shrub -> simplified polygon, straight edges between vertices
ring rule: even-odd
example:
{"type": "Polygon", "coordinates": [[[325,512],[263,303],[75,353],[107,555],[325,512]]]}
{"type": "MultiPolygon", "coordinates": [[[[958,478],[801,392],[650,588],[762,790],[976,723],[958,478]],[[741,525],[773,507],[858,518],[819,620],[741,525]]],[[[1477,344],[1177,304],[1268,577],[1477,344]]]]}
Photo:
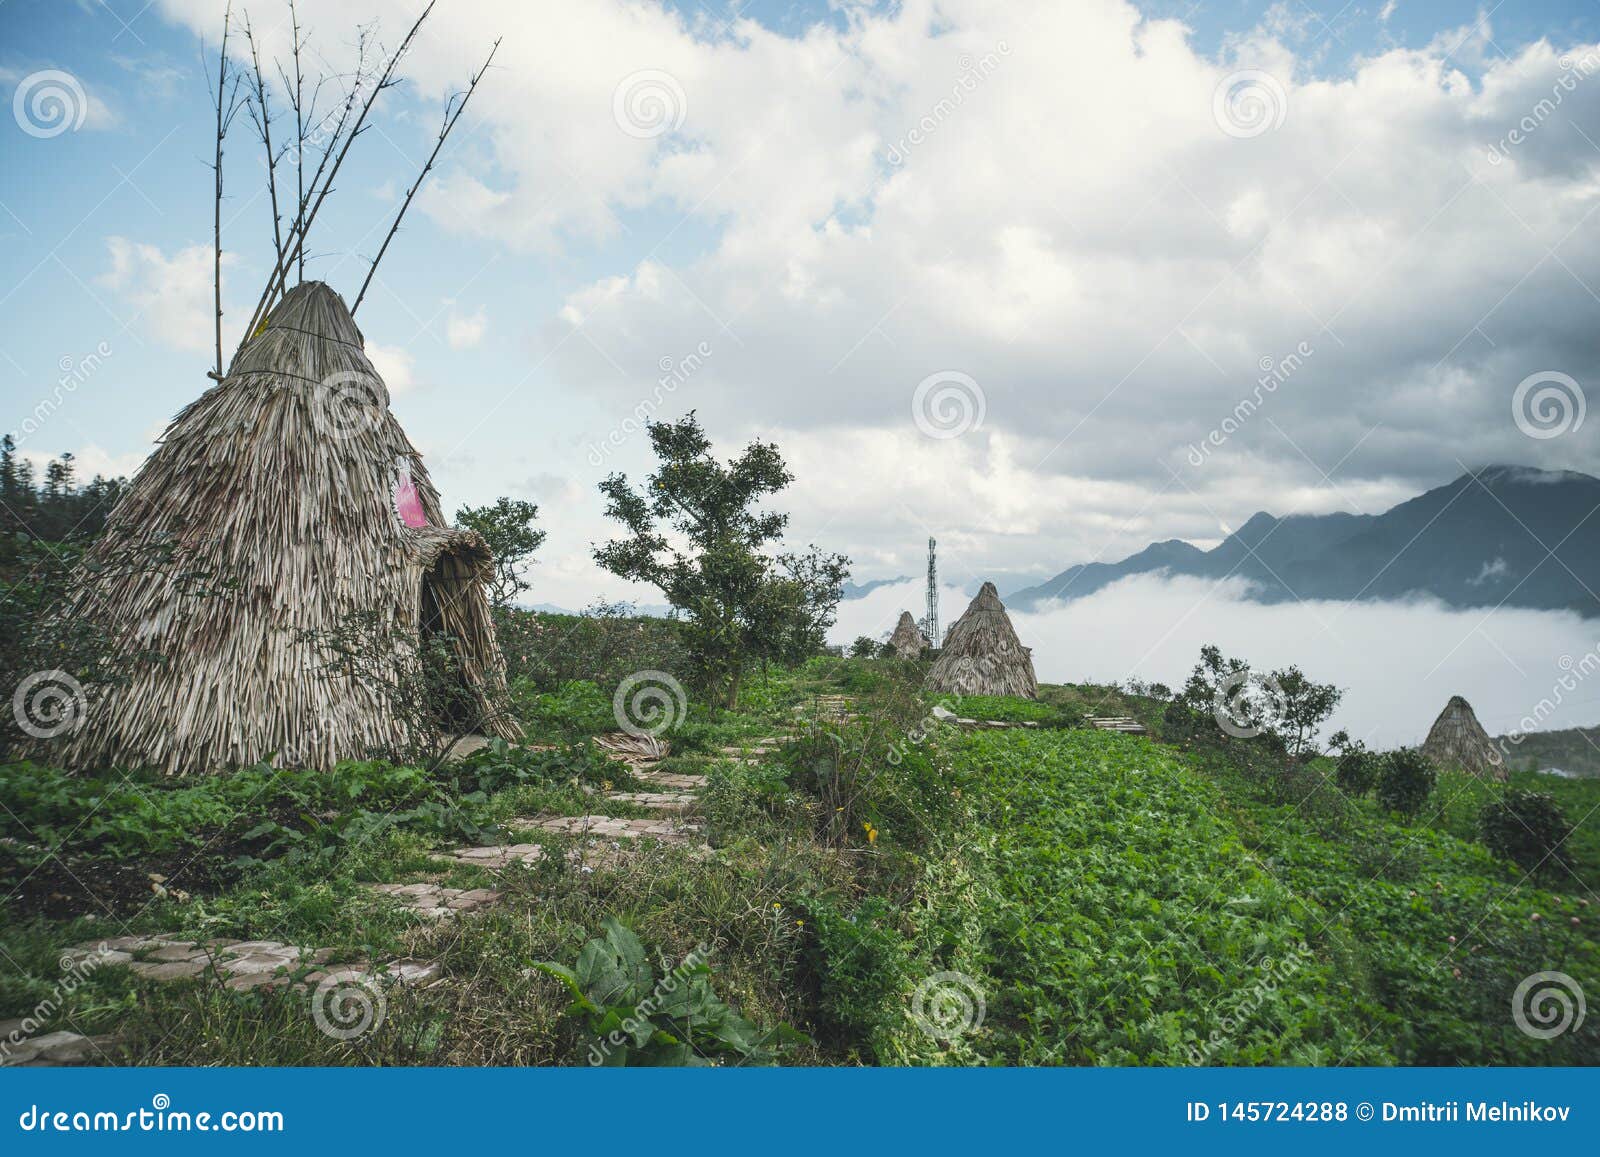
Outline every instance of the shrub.
{"type": "Polygon", "coordinates": [[[1333,736],[1331,741],[1336,753],[1335,779],[1340,789],[1351,798],[1361,798],[1370,793],[1377,783],[1383,765],[1377,754],[1369,751],[1361,741],[1351,739],[1346,731],[1341,730],[1333,736]]]}
{"type": "Polygon", "coordinates": [[[1482,807],[1479,816],[1479,828],[1482,842],[1497,857],[1511,861],[1530,873],[1565,867],[1568,863],[1563,845],[1574,829],[1551,794],[1514,788],[1482,807]]]}
{"type": "Polygon", "coordinates": [[[1377,800],[1385,810],[1397,813],[1408,820],[1414,820],[1433,791],[1437,781],[1437,769],[1417,748],[1401,748],[1387,754],[1383,759],[1377,782],[1377,800]]]}
{"type": "Polygon", "coordinates": [[[669,672],[682,680],[688,676],[689,661],[678,621],[635,614],[628,605],[597,603],[580,615],[532,612],[518,608],[505,608],[496,613],[497,638],[506,659],[510,680],[527,679],[535,691],[552,691],[574,680],[591,680],[610,693],[627,675],[652,669],[669,672]]]}

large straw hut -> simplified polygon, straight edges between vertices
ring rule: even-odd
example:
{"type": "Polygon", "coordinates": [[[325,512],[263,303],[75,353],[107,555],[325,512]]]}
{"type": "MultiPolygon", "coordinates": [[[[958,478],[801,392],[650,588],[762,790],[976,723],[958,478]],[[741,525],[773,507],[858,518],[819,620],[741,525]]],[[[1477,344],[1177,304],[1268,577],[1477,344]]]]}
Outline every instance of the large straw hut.
{"type": "Polygon", "coordinates": [[[69,613],[102,630],[126,675],[91,690],[80,726],[48,744],[46,757],[69,767],[115,763],[193,772],[272,759],[281,766],[320,767],[415,743],[421,731],[518,734],[502,709],[505,678],[484,585],[492,570],[490,551],[477,533],[449,528],[426,468],[389,409],[387,391],[364,350],[363,338],[343,300],[325,284],[305,281],[289,290],[235,358],[227,376],[179,413],[109,519],[69,613]],[[433,634],[454,652],[455,718],[418,721],[413,703],[402,702],[406,671],[419,669],[421,645],[433,634]],[[379,672],[337,662],[334,652],[354,639],[377,637],[379,672]]]}
{"type": "Polygon", "coordinates": [[[888,644],[899,659],[912,660],[919,658],[930,645],[921,632],[909,611],[903,611],[888,644]]]}
{"type": "Polygon", "coordinates": [[[993,584],[987,581],[964,613],[949,630],[939,657],[930,670],[926,682],[929,689],[946,694],[1037,697],[1037,685],[1030,651],[1022,645],[993,584]]]}
{"type": "Polygon", "coordinates": [[[1452,696],[1432,726],[1422,748],[1422,753],[1440,767],[1461,769],[1477,777],[1504,780],[1507,774],[1503,757],[1477,719],[1470,703],[1459,695],[1452,696]]]}

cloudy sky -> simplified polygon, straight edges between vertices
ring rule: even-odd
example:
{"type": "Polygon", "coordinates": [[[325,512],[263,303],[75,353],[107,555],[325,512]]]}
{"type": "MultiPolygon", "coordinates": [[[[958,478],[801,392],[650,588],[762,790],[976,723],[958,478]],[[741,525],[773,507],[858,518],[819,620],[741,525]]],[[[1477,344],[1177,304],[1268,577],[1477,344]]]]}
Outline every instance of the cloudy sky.
{"type": "MultiPolygon", "coordinates": [[[[549,534],[532,599],[580,607],[599,594],[655,600],[594,570],[589,545],[607,536],[595,483],[649,463],[632,418],[642,403],[671,418],[694,408],[725,452],[756,436],[778,442],[794,469],[792,538],[849,553],[857,581],[918,572],[931,533],[955,587],[992,577],[1003,591],[1170,536],[1211,543],[1256,511],[1374,511],[1489,461],[1594,470],[1600,420],[1549,438],[1513,406],[1521,382],[1563,374],[1580,391],[1600,374],[1600,7],[1578,0],[1523,0],[1484,7],[1440,1],[947,0],[899,4],[441,0],[315,235],[313,271],[351,298],[436,130],[440,108],[499,35],[501,51],[385,262],[357,320],[449,507],[511,495],[539,501],[549,534]]],[[[223,0],[5,0],[0,9],[0,275],[0,393],[13,429],[56,389],[60,363],[111,351],[23,441],[29,455],[74,451],[88,467],[131,472],[171,414],[207,386],[211,246],[210,115],[200,52],[215,51],[223,0]]],[[[266,273],[270,223],[259,147],[242,117],[229,144],[224,242],[226,324],[241,325],[266,273]]],[[[299,10],[329,73],[348,68],[357,23],[374,22],[391,47],[417,12],[418,0],[300,0],[299,10]]],[[[287,7],[262,0],[250,12],[265,54],[286,54],[287,7]]]]}

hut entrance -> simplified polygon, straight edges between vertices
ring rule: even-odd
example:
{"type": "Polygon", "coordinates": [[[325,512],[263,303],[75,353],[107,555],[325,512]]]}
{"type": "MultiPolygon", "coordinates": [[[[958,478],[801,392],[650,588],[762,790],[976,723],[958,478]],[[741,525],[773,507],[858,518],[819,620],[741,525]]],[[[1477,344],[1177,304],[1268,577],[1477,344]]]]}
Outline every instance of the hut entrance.
{"type": "Polygon", "coordinates": [[[472,733],[483,726],[478,697],[468,677],[465,660],[470,635],[468,613],[476,579],[473,560],[447,548],[422,577],[420,615],[420,649],[429,703],[439,726],[457,734],[472,733]]]}

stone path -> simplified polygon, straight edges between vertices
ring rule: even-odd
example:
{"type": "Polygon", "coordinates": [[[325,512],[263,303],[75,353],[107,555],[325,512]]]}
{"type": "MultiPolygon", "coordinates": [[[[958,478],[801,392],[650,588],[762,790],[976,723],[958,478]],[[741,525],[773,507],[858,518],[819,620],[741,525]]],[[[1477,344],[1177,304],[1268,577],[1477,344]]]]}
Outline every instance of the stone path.
{"type": "Polygon", "coordinates": [[[543,819],[509,821],[508,827],[527,828],[561,834],[629,840],[645,837],[652,837],[666,843],[684,843],[700,830],[699,826],[665,818],[651,819],[632,819],[596,815],[552,817],[543,819]]]}
{"type": "MultiPolygon", "coordinates": [[[[698,795],[683,792],[608,792],[608,798],[617,802],[629,804],[662,814],[673,815],[687,815],[694,811],[698,803],[698,795]]],[[[696,781],[699,777],[682,777],[696,781]]],[[[699,786],[696,782],[689,786],[699,786]]]]}
{"type": "Polygon", "coordinates": [[[62,967],[95,960],[97,966],[124,965],[141,978],[162,981],[190,980],[214,969],[228,989],[242,990],[264,986],[279,987],[294,982],[297,987],[315,985],[335,971],[344,974],[403,983],[431,979],[440,974],[437,963],[406,958],[375,966],[363,961],[328,969],[321,968],[333,954],[331,949],[309,949],[274,941],[241,941],[217,939],[202,942],[178,939],[174,935],[126,936],[80,944],[61,954],[62,967]],[[291,974],[310,968],[296,980],[291,974]]]}
{"type": "Polygon", "coordinates": [[[28,1020],[0,1020],[0,1067],[30,1067],[88,1065],[104,1064],[117,1045],[116,1037],[111,1034],[88,1036],[71,1031],[60,1030],[33,1037],[25,1036],[28,1020]]]}
{"type": "MultiPolygon", "coordinates": [[[[437,978],[442,970],[436,962],[408,958],[390,961],[376,967],[366,962],[330,966],[331,949],[300,947],[276,941],[186,940],[171,934],[118,937],[79,945],[62,953],[63,967],[95,958],[99,966],[121,965],[145,980],[161,982],[192,981],[214,971],[228,989],[243,990],[266,986],[308,988],[332,976],[343,982],[417,983],[437,978]]],[[[578,845],[567,850],[567,857],[584,869],[616,863],[644,838],[678,846],[693,844],[709,855],[710,847],[697,842],[701,827],[684,819],[697,809],[703,774],[659,771],[657,766],[669,751],[664,740],[618,733],[594,739],[609,757],[623,762],[651,790],[607,791],[604,798],[657,813],[646,819],[594,815],[518,818],[505,825],[513,830],[580,837],[578,845]]],[[[22,1021],[0,1022],[0,1065],[57,1065],[102,1063],[116,1038],[57,1031],[29,1039],[21,1036],[22,1021]]],[[[488,909],[501,901],[503,895],[494,888],[459,889],[428,881],[368,885],[371,891],[436,922],[488,909]]],[[[441,854],[456,863],[493,871],[537,863],[551,853],[538,842],[527,842],[493,846],[459,848],[441,854]]],[[[764,737],[722,752],[753,762],[778,750],[780,737],[764,737]]],[[[477,745],[468,740],[451,753],[458,758],[477,745]]]]}
{"type": "Polygon", "coordinates": [[[479,910],[493,905],[501,896],[496,890],[484,888],[466,890],[452,888],[429,882],[403,884],[393,883],[368,885],[372,891],[389,897],[404,906],[430,919],[439,920],[448,919],[459,913],[479,910]]]}

